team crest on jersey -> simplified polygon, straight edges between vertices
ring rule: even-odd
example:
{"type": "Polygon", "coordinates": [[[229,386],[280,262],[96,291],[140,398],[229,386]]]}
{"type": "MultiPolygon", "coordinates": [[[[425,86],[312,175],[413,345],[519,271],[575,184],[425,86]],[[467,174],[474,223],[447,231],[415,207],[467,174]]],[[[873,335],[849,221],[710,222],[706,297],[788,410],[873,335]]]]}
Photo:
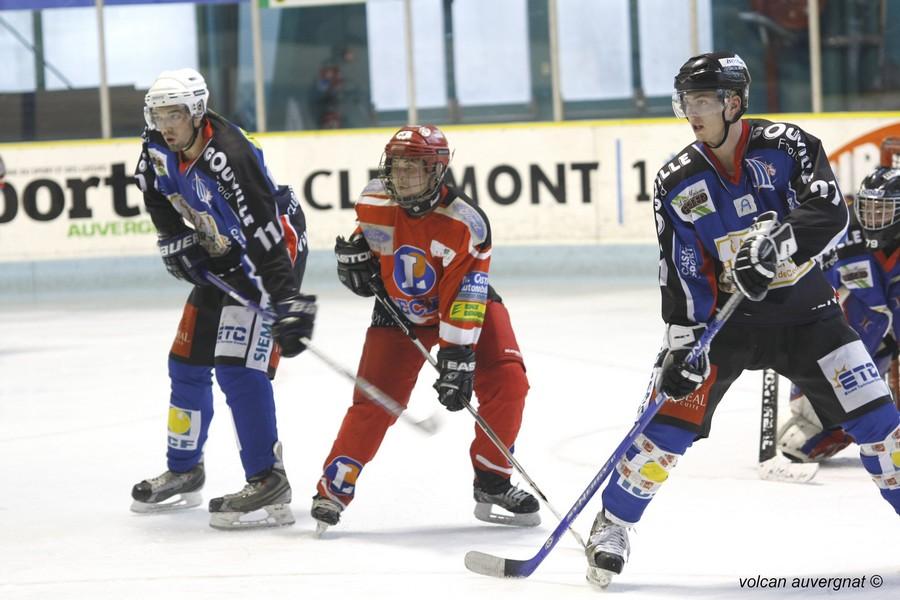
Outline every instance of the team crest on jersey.
{"type": "Polygon", "coordinates": [[[395,284],[402,293],[410,297],[424,295],[431,291],[436,282],[436,274],[433,267],[427,261],[425,252],[418,248],[404,244],[394,252],[394,265],[393,276],[395,284]]]}
{"type": "Polygon", "coordinates": [[[874,287],[874,281],[868,261],[863,260],[839,266],[838,269],[841,278],[841,282],[849,289],[866,289],[874,287]]]}
{"type": "Polygon", "coordinates": [[[774,190],[774,184],[773,182],[776,171],[774,165],[769,164],[755,158],[748,158],[744,161],[753,186],[758,190],[774,190]]]}
{"type": "Polygon", "coordinates": [[[705,181],[699,181],[681,191],[671,202],[677,215],[683,220],[687,222],[694,222],[698,219],[717,212],[711,198],[707,185],[705,181]]]}
{"type": "Polygon", "coordinates": [[[168,447],[179,450],[196,450],[201,428],[201,412],[198,410],[191,410],[170,405],[168,419],[168,447]]]}
{"type": "Polygon", "coordinates": [[[358,461],[346,456],[338,456],[328,464],[324,471],[324,476],[327,481],[328,487],[331,492],[339,495],[352,496],[355,491],[355,485],[363,467],[358,461]]]}
{"type": "Polygon", "coordinates": [[[212,199],[213,197],[202,178],[200,177],[199,173],[195,173],[193,180],[193,188],[197,199],[208,207],[211,207],[212,199]]]}

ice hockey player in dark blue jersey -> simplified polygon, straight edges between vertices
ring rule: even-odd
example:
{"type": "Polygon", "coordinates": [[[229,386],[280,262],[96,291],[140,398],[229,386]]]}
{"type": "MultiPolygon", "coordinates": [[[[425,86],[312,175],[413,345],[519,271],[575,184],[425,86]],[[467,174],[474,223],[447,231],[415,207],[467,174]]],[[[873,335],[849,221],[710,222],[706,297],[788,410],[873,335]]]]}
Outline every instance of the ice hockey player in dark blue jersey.
{"type": "Polygon", "coordinates": [[[207,108],[209,94],[203,77],[192,68],[163,72],[147,92],[144,109],[146,124],[136,178],[159,236],[158,247],[169,274],[193,284],[168,360],[171,392],[168,422],[167,472],[134,485],[132,511],[157,512],[198,506],[205,478],[203,450],[213,413],[212,372],[231,410],[247,484],[241,491],[210,500],[210,526],[225,529],[293,524],[291,494],[277,434],[272,383],[279,356],[293,357],[305,349],[302,339],[311,337],[316,310],[315,297],[299,293],[307,255],[305,217],[289,187],[276,185],[266,167],[261,149],[245,132],[207,108]],[[255,314],[207,283],[206,272],[219,275],[248,298],[272,308],[278,316],[274,323],[255,314]]]}
{"type": "MultiPolygon", "coordinates": [[[[851,223],[845,239],[821,261],[827,277],[836,290],[841,291],[843,309],[848,320],[873,358],[879,374],[883,377],[887,374],[892,358],[897,355],[900,330],[900,159],[900,139],[890,138],[882,144],[882,164],[864,179],[852,205],[851,223]]],[[[841,427],[824,428],[811,403],[798,387],[792,386],[790,405],[792,416],[778,431],[778,446],[786,456],[801,462],[818,462],[830,457],[854,441],[841,427]]]]}
{"type": "Polygon", "coordinates": [[[840,424],[859,443],[862,461],[894,511],[900,513],[900,416],[867,350],[843,316],[834,291],[814,259],[840,241],[848,224],[848,211],[819,140],[793,124],[741,118],[748,106],[750,75],[741,57],[730,53],[710,53],[690,58],[676,75],[673,107],[677,116],[686,118],[696,139],[660,170],[655,181],[655,212],[660,251],[659,280],[667,339],[657,364],[656,387],[670,397],[618,465],[602,493],[603,507],[594,522],[587,547],[588,580],[605,587],[623,567],[629,552],[628,530],[637,522],[686,449],[709,434],[712,415],[727,389],[745,369],[773,368],[807,392],[824,424],[840,424]],[[717,308],[736,292],[747,296],[695,366],[686,362],[686,356],[717,308]]]}

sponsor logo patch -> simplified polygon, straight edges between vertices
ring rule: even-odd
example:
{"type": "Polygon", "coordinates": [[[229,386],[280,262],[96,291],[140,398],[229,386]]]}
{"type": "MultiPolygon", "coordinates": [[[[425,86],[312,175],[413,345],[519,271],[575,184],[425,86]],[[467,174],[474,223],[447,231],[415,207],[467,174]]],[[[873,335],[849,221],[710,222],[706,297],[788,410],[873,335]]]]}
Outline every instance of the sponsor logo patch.
{"type": "Polygon", "coordinates": [[[338,495],[353,496],[355,492],[355,485],[363,467],[361,463],[347,456],[338,456],[325,468],[324,475],[328,483],[328,487],[330,491],[338,495]]]}
{"type": "Polygon", "coordinates": [[[682,190],[671,202],[677,215],[683,220],[687,222],[694,222],[698,219],[716,212],[715,206],[713,205],[709,191],[705,181],[701,181],[682,190]]]}
{"type": "Polygon", "coordinates": [[[486,304],[478,302],[463,302],[457,301],[451,304],[449,319],[464,322],[474,322],[479,323],[483,322],[486,310],[486,304]]]}
{"type": "Polygon", "coordinates": [[[168,447],[179,450],[196,450],[201,428],[201,415],[200,411],[180,408],[170,404],[168,418],[168,447]]]}
{"type": "Polygon", "coordinates": [[[434,269],[428,262],[424,251],[413,246],[403,245],[394,252],[394,263],[393,276],[395,284],[401,292],[410,297],[424,295],[431,291],[436,282],[436,274],[434,269]]]}
{"type": "Polygon", "coordinates": [[[843,284],[849,289],[865,289],[874,287],[874,282],[869,263],[866,261],[860,261],[839,266],[838,269],[843,284]]]}
{"type": "Polygon", "coordinates": [[[823,373],[832,384],[836,397],[845,411],[850,412],[877,398],[890,395],[889,389],[875,366],[861,341],[856,340],[838,348],[817,361],[823,373]]]}
{"type": "Polygon", "coordinates": [[[460,301],[474,301],[482,303],[486,302],[488,293],[488,277],[487,273],[477,271],[466,274],[463,278],[456,299],[460,301]]]}
{"type": "Polygon", "coordinates": [[[698,263],[695,249],[690,246],[681,246],[679,253],[679,272],[685,277],[695,278],[699,276],[698,263]]]}

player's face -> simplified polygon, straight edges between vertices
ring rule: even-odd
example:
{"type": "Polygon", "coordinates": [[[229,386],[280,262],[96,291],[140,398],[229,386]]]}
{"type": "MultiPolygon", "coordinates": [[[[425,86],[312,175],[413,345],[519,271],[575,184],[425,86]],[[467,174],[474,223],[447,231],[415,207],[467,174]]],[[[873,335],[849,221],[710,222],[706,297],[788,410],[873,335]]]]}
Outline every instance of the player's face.
{"type": "Polygon", "coordinates": [[[429,188],[431,181],[424,160],[416,159],[394,158],[391,162],[390,174],[391,182],[398,195],[402,198],[413,198],[426,192],[429,188]]]}
{"type": "Polygon", "coordinates": [[[685,92],[682,97],[682,109],[696,137],[698,142],[718,143],[721,139],[725,124],[722,118],[722,112],[726,108],[717,91],[685,92]]]}
{"type": "Polygon", "coordinates": [[[860,221],[866,229],[875,230],[883,229],[894,223],[897,209],[896,202],[892,199],[878,199],[861,197],[856,200],[859,202],[859,213],[860,221]]]}
{"type": "Polygon", "coordinates": [[[170,149],[174,151],[182,150],[190,142],[193,135],[193,123],[187,108],[182,106],[165,107],[155,108],[150,112],[155,127],[161,133],[170,149]]]}

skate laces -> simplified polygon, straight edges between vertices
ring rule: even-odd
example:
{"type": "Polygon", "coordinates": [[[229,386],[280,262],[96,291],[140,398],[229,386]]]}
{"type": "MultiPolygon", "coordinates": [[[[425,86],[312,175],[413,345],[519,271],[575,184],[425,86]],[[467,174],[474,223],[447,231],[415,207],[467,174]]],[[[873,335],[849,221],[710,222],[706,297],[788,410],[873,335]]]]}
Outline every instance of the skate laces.
{"type": "Polygon", "coordinates": [[[171,471],[167,471],[158,476],[147,480],[153,490],[159,490],[164,488],[177,486],[189,479],[189,472],[183,473],[178,473],[171,471]]]}
{"type": "Polygon", "coordinates": [[[601,551],[617,555],[627,559],[630,549],[628,533],[626,528],[612,522],[606,521],[601,528],[590,536],[589,541],[589,545],[594,546],[594,554],[601,551]]]}

